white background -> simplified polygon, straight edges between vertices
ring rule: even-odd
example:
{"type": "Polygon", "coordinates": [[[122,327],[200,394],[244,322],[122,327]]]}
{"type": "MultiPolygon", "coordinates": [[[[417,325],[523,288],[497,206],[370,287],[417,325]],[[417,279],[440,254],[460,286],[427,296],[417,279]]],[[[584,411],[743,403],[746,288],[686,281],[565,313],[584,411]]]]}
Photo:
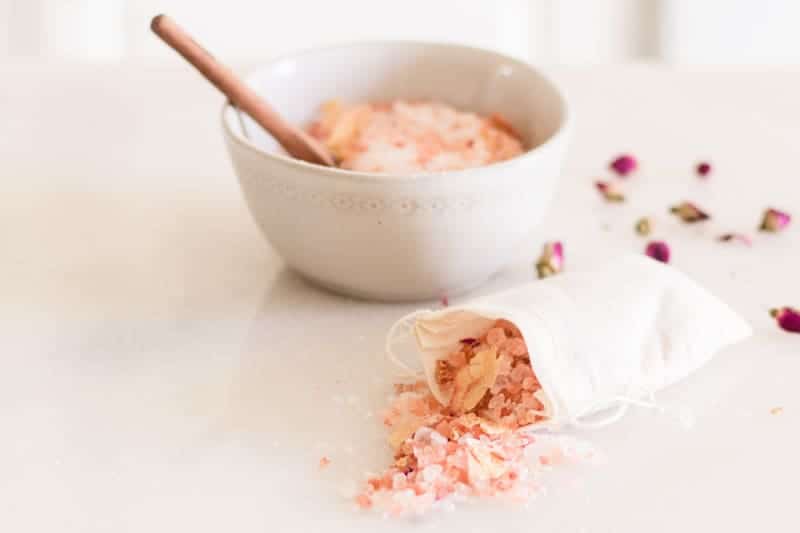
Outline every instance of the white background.
{"type": "Polygon", "coordinates": [[[161,11],[175,16],[220,55],[232,61],[251,61],[311,45],[368,38],[413,38],[457,41],[500,49],[539,63],[576,65],[644,61],[660,61],[677,64],[800,64],[800,3],[793,0],[435,0],[406,0],[400,2],[353,0],[279,0],[204,2],[189,0],[0,0],[0,57],[40,60],[97,61],[163,61],[172,56],[148,33],[148,20],[161,11]]]}

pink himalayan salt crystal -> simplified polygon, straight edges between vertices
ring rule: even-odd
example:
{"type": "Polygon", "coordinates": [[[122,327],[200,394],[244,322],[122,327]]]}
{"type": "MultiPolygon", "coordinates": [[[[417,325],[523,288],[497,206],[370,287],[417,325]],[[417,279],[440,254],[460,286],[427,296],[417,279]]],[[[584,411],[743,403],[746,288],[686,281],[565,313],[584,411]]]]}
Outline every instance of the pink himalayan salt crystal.
{"type": "Polygon", "coordinates": [[[405,473],[393,466],[383,475],[369,480],[363,492],[355,498],[359,508],[366,509],[373,507],[386,510],[392,516],[422,513],[451,500],[472,497],[494,498],[508,496],[522,501],[539,490],[539,475],[544,465],[557,465],[589,459],[592,452],[580,451],[575,453],[556,445],[548,445],[547,441],[553,438],[510,430],[499,434],[475,434],[470,432],[453,439],[447,439],[431,430],[424,428],[405,441],[403,446],[411,451],[403,458],[417,466],[405,473]]]}
{"type": "Polygon", "coordinates": [[[645,252],[646,255],[658,261],[665,263],[669,263],[670,257],[670,250],[667,244],[662,241],[652,241],[647,246],[645,252]]]}
{"type": "Polygon", "coordinates": [[[394,464],[384,474],[369,479],[364,490],[355,500],[361,509],[379,508],[391,515],[423,512],[441,503],[470,496],[485,497],[507,496],[522,501],[538,490],[538,472],[544,464],[557,464],[552,458],[567,456],[567,451],[546,444],[546,436],[533,436],[522,427],[542,420],[543,405],[533,394],[541,388],[527,356],[527,349],[518,329],[509,321],[499,320],[474,343],[462,343],[460,352],[467,355],[486,348],[490,330],[499,329],[507,339],[498,346],[499,369],[497,378],[490,391],[473,411],[455,416],[433,398],[423,380],[420,387],[403,384],[395,388],[397,394],[383,421],[391,431],[408,427],[413,429],[396,449],[394,464]],[[523,354],[514,357],[504,349],[507,343],[515,340],[522,341],[523,354]]]}
{"type": "Polygon", "coordinates": [[[520,137],[508,120],[498,114],[483,116],[471,112],[459,110],[441,102],[396,100],[389,102],[350,104],[334,100],[323,104],[319,118],[308,127],[309,134],[326,145],[341,168],[358,171],[387,173],[397,175],[429,173],[478,167],[516,157],[525,151],[520,137]]]}
{"type": "Polygon", "coordinates": [[[683,222],[692,223],[703,221],[710,219],[710,217],[707,213],[691,202],[683,202],[670,208],[670,212],[679,217],[683,222]]]}
{"type": "Polygon", "coordinates": [[[605,181],[595,181],[595,187],[605,199],[607,201],[613,203],[625,202],[625,196],[620,192],[617,189],[612,183],[605,181]]]}
{"type": "Polygon", "coordinates": [[[536,264],[537,273],[540,279],[548,277],[559,273],[563,270],[564,264],[564,249],[563,244],[559,241],[553,241],[545,243],[542,253],[536,264]]]}
{"type": "Polygon", "coordinates": [[[785,212],[772,208],[770,208],[765,211],[760,228],[761,231],[774,232],[778,232],[783,230],[791,223],[791,215],[785,212]]]}
{"type": "Polygon", "coordinates": [[[491,346],[498,346],[506,340],[506,336],[505,331],[501,328],[496,327],[489,330],[486,335],[486,339],[487,343],[491,346]]]}
{"type": "MultiPolygon", "coordinates": [[[[510,404],[523,406],[529,409],[542,409],[539,400],[520,398],[523,380],[530,377],[534,381],[529,385],[531,391],[537,390],[540,386],[530,365],[527,347],[518,328],[506,321],[499,320],[474,343],[469,344],[461,343],[458,350],[437,362],[435,378],[444,391],[450,389],[457,383],[455,378],[461,370],[476,355],[490,349],[496,350],[496,369],[493,380],[476,404],[466,411],[474,410],[479,415],[495,422],[511,424],[513,428],[521,423],[517,420],[511,421],[503,418],[509,415],[510,404]],[[492,401],[495,395],[503,395],[503,401],[492,401]]],[[[446,406],[450,415],[458,415],[463,413],[458,394],[453,391],[451,405],[446,406]]],[[[537,421],[533,420],[522,424],[525,425],[537,421]]]]}
{"type": "Polygon", "coordinates": [[[699,177],[703,178],[707,177],[710,173],[712,169],[710,163],[706,162],[701,162],[696,165],[696,172],[699,177]]]}
{"type": "Polygon", "coordinates": [[[505,341],[502,346],[503,350],[511,355],[516,356],[520,356],[524,355],[528,353],[527,348],[524,342],[521,338],[512,338],[505,341]]]}
{"type": "Polygon", "coordinates": [[[779,326],[786,331],[794,333],[800,333],[800,311],[789,307],[784,307],[779,309],[774,309],[770,311],[771,316],[776,319],[779,326]]]}
{"type": "Polygon", "coordinates": [[[614,159],[610,164],[610,168],[619,175],[624,177],[636,170],[638,165],[636,160],[631,154],[623,154],[614,159]]]}
{"type": "Polygon", "coordinates": [[[372,502],[370,497],[366,493],[361,493],[356,496],[356,503],[360,509],[367,509],[372,506],[372,502]]]}

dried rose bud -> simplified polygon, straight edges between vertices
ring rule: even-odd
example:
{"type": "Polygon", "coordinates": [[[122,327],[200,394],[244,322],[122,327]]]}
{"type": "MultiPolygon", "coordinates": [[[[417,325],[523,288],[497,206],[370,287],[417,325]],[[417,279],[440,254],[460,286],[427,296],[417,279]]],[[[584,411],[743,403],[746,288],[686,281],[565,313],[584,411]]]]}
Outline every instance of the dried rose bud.
{"type": "Polygon", "coordinates": [[[791,215],[773,208],[769,208],[764,212],[762,223],[759,229],[762,231],[776,232],[784,230],[791,222],[791,215]]]}
{"type": "Polygon", "coordinates": [[[662,241],[652,241],[647,246],[645,252],[646,255],[658,261],[665,263],[669,263],[670,255],[670,250],[667,244],[662,241]]]}
{"type": "Polygon", "coordinates": [[[710,219],[710,216],[695,205],[689,202],[684,202],[670,208],[670,212],[678,216],[683,222],[692,223],[703,221],[710,219]]]}
{"type": "Polygon", "coordinates": [[[602,194],[606,201],[615,203],[624,202],[625,200],[625,196],[617,190],[615,186],[612,183],[604,181],[596,181],[595,184],[596,189],[602,194]]]}
{"type": "Polygon", "coordinates": [[[641,236],[647,236],[651,233],[652,229],[652,225],[650,219],[647,217],[643,217],[636,222],[635,229],[636,233],[641,236]]]}
{"type": "Polygon", "coordinates": [[[770,312],[771,316],[776,319],[779,326],[786,331],[794,333],[800,333],[800,311],[789,307],[784,307],[779,309],[772,309],[770,312]]]}
{"type": "Polygon", "coordinates": [[[711,165],[707,162],[701,162],[697,164],[696,169],[698,176],[703,177],[707,177],[710,173],[712,169],[711,165]]]}
{"type": "Polygon", "coordinates": [[[610,168],[620,176],[626,176],[636,170],[637,166],[637,161],[632,155],[624,154],[619,156],[610,163],[610,168]]]}
{"type": "Polygon", "coordinates": [[[559,241],[554,241],[545,243],[542,253],[536,264],[537,273],[540,279],[548,277],[559,273],[563,270],[564,262],[563,244],[559,241]]]}
{"type": "Polygon", "coordinates": [[[449,299],[447,295],[446,294],[442,294],[440,298],[440,303],[442,307],[448,307],[449,305],[449,299]]]}
{"type": "Polygon", "coordinates": [[[720,236],[718,240],[722,242],[728,242],[735,241],[748,246],[752,246],[752,239],[748,236],[744,234],[738,233],[728,233],[720,236]]]}

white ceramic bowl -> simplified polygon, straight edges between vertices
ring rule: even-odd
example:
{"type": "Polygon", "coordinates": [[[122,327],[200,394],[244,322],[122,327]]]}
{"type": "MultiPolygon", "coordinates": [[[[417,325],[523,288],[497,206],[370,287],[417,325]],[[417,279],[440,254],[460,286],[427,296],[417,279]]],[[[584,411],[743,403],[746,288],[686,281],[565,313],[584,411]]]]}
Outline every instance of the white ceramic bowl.
{"type": "Polygon", "coordinates": [[[539,242],[534,233],[553,196],[569,137],[568,114],[565,100],[557,88],[533,67],[502,54],[458,45],[411,42],[367,42],[313,50],[278,59],[257,70],[247,81],[288,119],[301,125],[310,122],[322,102],[334,98],[352,102],[401,98],[437,100],[480,113],[499,112],[509,119],[522,136],[529,150],[517,158],[479,168],[426,175],[395,176],[350,171],[313,165],[282,155],[273,138],[228,105],[223,110],[222,123],[226,142],[250,211],[268,240],[295,271],[321,285],[348,295],[381,300],[417,300],[457,294],[479,285],[520,253],[521,248],[532,251],[539,242]]]}

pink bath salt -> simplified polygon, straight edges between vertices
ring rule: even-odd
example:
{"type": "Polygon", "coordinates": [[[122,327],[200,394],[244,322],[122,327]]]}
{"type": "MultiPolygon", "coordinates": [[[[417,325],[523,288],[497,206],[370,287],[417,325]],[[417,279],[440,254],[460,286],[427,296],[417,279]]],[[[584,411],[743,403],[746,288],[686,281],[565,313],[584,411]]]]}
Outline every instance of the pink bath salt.
{"type": "Polygon", "coordinates": [[[521,333],[517,326],[510,321],[505,319],[498,319],[495,323],[495,327],[503,328],[507,336],[512,337],[522,337],[521,333]]]}
{"type": "Polygon", "coordinates": [[[491,410],[497,409],[503,407],[506,403],[506,399],[503,393],[498,393],[491,398],[488,403],[488,408],[491,410]]]}
{"type": "Polygon", "coordinates": [[[522,390],[522,386],[520,381],[513,381],[507,385],[506,389],[511,396],[515,396],[519,394],[522,390]]]}
{"type": "Polygon", "coordinates": [[[518,329],[508,322],[499,321],[469,343],[459,343],[458,356],[451,354],[444,363],[469,364],[471,358],[490,347],[490,341],[498,341],[498,371],[494,382],[471,412],[459,413],[439,404],[429,390],[400,387],[388,411],[387,426],[402,429],[409,426],[415,430],[401,443],[394,442],[394,460],[381,477],[370,478],[356,502],[363,508],[377,508],[394,515],[426,512],[437,502],[468,497],[489,498],[499,497],[524,498],[538,491],[536,475],[542,464],[556,464],[559,456],[548,447],[544,452],[533,449],[536,439],[524,430],[525,426],[546,420],[543,403],[536,397],[541,387],[530,362],[525,344],[518,329]],[[505,344],[517,339],[522,350],[511,347],[515,355],[510,354],[505,344]]]}
{"type": "Polygon", "coordinates": [[[506,336],[505,331],[501,328],[496,327],[489,330],[486,335],[486,342],[491,346],[500,346],[506,340],[506,336]]]}
{"type": "Polygon", "coordinates": [[[524,392],[521,396],[521,404],[524,408],[540,411],[544,410],[544,405],[542,403],[537,397],[530,393],[524,392]]]}
{"type": "Polygon", "coordinates": [[[499,355],[498,360],[498,376],[501,377],[505,376],[510,375],[513,367],[514,359],[512,356],[504,351],[499,355]]]}
{"type": "Polygon", "coordinates": [[[392,482],[391,486],[393,490],[401,490],[407,488],[408,481],[405,475],[401,471],[393,474],[392,478],[392,482]]]}
{"type": "Polygon", "coordinates": [[[369,509],[372,505],[372,501],[368,495],[362,493],[362,494],[357,495],[356,500],[356,504],[362,509],[369,509]]]}
{"type": "Polygon", "coordinates": [[[512,381],[516,384],[522,384],[526,378],[534,378],[533,372],[529,364],[517,364],[514,368],[511,373],[511,377],[512,381]]]}
{"type": "Polygon", "coordinates": [[[514,356],[522,356],[528,353],[527,347],[524,341],[520,338],[512,338],[505,341],[502,346],[502,350],[514,356]]]}
{"type": "Polygon", "coordinates": [[[312,136],[326,144],[341,168],[358,171],[397,174],[413,174],[472,168],[516,157],[525,151],[519,136],[504,117],[495,114],[485,117],[437,102],[395,100],[391,102],[380,102],[353,105],[335,101],[323,104],[320,118],[306,129],[312,136]]]}

